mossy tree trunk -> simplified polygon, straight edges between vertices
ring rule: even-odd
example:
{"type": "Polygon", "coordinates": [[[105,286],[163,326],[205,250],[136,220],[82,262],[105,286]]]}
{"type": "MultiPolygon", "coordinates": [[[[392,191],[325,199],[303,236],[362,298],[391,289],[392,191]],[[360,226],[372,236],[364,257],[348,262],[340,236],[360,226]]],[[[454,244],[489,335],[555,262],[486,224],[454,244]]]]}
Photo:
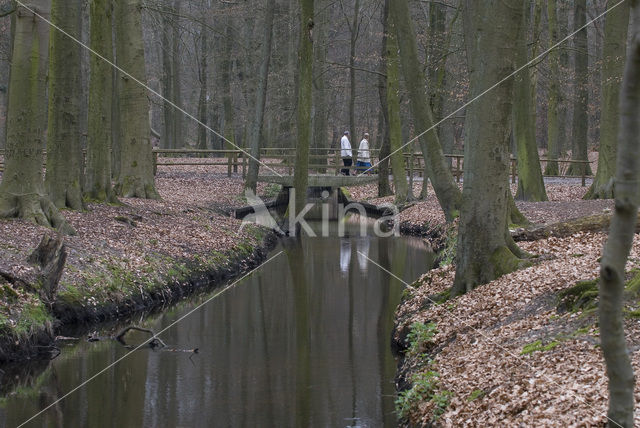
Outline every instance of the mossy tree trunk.
{"type": "MultiPolygon", "coordinates": [[[[89,112],[88,123],[87,160],[85,183],[85,197],[95,201],[115,201],[111,181],[111,175],[112,103],[113,67],[95,55],[91,55],[90,62],[89,112]]],[[[110,61],[113,61],[112,22],[112,15],[113,9],[111,0],[92,0],[90,4],[90,44],[92,49],[110,61]]]]}
{"type": "Polygon", "coordinates": [[[620,137],[617,158],[615,211],[611,223],[611,227],[601,262],[599,294],[599,323],[601,344],[609,380],[609,426],[633,427],[634,423],[634,387],[635,381],[625,337],[622,312],[626,262],[631,249],[637,219],[640,170],[640,124],[638,120],[640,113],[640,2],[636,0],[633,3],[633,33],[624,75],[621,97],[621,117],[619,133],[620,137]]]}
{"type": "MultiPolygon", "coordinates": [[[[455,282],[452,290],[453,294],[461,294],[518,268],[522,264],[516,247],[507,239],[510,191],[508,181],[510,157],[510,141],[514,80],[509,79],[470,105],[466,117],[465,159],[463,199],[459,226],[455,282]]],[[[470,72],[470,98],[476,96],[514,71],[517,46],[516,35],[522,22],[522,2],[517,0],[489,0],[482,2],[466,0],[464,4],[464,15],[465,35],[474,35],[465,39],[470,72]]]]}
{"type": "Polygon", "coordinates": [[[423,71],[419,60],[416,39],[409,11],[407,0],[396,0],[390,8],[390,18],[395,26],[400,55],[400,61],[405,82],[410,98],[411,111],[416,125],[425,130],[431,129],[419,139],[425,162],[425,186],[427,176],[431,179],[436,195],[448,221],[457,217],[461,201],[461,195],[443,153],[436,129],[432,129],[434,124],[433,116],[424,85],[425,80],[423,71]]]}
{"type": "MultiPolygon", "coordinates": [[[[559,127],[565,125],[558,120],[560,96],[559,63],[559,48],[554,48],[549,53],[549,77],[547,117],[547,159],[549,159],[546,165],[544,174],[555,176],[559,175],[559,169],[557,161],[559,154],[559,127]]],[[[548,26],[549,38],[549,45],[554,46],[559,40],[558,34],[557,11],[556,0],[548,0],[547,5],[548,26]]]]}
{"type": "Polygon", "coordinates": [[[296,215],[300,213],[306,203],[306,197],[308,182],[309,147],[311,139],[311,115],[313,90],[312,86],[313,72],[313,38],[314,16],[314,0],[300,0],[301,11],[300,20],[300,38],[298,50],[298,89],[297,112],[297,134],[295,168],[294,172],[295,202],[296,215]]]}
{"type": "MultiPolygon", "coordinates": [[[[577,160],[584,161],[588,160],[588,55],[587,28],[582,28],[574,37],[574,44],[575,86],[573,109],[572,132],[571,138],[572,144],[572,160],[577,160]]],[[[574,30],[584,27],[586,23],[586,0],[575,0],[574,5],[574,30]]],[[[583,174],[592,175],[590,165],[580,163],[578,164],[571,164],[567,172],[568,175],[572,175],[579,176],[583,174]]]]}
{"type": "MultiPolygon", "coordinates": [[[[532,85],[530,75],[528,66],[514,77],[514,108],[513,117],[515,142],[517,148],[516,152],[518,168],[518,187],[515,199],[534,202],[547,200],[538,153],[536,140],[535,115],[532,111],[536,108],[532,98],[531,89],[532,85]]],[[[522,22],[517,35],[516,65],[521,66],[528,62],[527,35],[529,24],[530,6],[528,2],[523,2],[522,22]]]]}
{"type": "MultiPolygon", "coordinates": [[[[50,31],[48,90],[49,100],[47,138],[47,150],[45,188],[52,202],[58,207],[79,210],[83,209],[82,190],[82,156],[80,136],[81,80],[80,46],[61,31],[50,31]]],[[[51,4],[51,19],[54,24],[72,36],[80,39],[80,0],[53,0],[51,4]]]]}
{"type": "Polygon", "coordinates": [[[389,142],[391,154],[391,162],[396,203],[404,203],[413,196],[408,186],[404,162],[404,157],[402,148],[402,126],[400,113],[399,84],[400,67],[398,55],[398,48],[396,30],[393,22],[389,16],[390,0],[385,0],[385,10],[384,57],[386,61],[386,100],[389,135],[389,142]]]}
{"type": "Polygon", "coordinates": [[[600,141],[598,166],[595,178],[584,199],[609,199],[614,197],[614,178],[616,170],[615,163],[618,140],[620,90],[624,70],[625,53],[628,32],[630,3],[628,1],[618,5],[606,15],[605,27],[603,68],[602,73],[602,116],[600,126],[600,141]]]}
{"type": "Polygon", "coordinates": [[[260,156],[260,141],[264,118],[264,113],[267,94],[269,68],[271,56],[272,45],[273,23],[275,11],[275,0],[267,0],[263,31],[264,30],[262,43],[261,62],[258,79],[259,79],[256,94],[256,101],[254,115],[250,137],[249,145],[251,157],[249,160],[249,166],[244,188],[251,189],[254,193],[256,192],[258,172],[259,168],[258,160],[260,156]]]}
{"type": "Polygon", "coordinates": [[[378,81],[378,93],[380,101],[380,111],[378,125],[378,135],[381,140],[378,169],[378,196],[383,197],[393,194],[391,189],[389,180],[390,166],[389,158],[391,153],[387,93],[386,71],[387,63],[387,52],[388,16],[388,1],[385,0],[384,5],[381,9],[381,21],[383,34],[383,38],[381,46],[378,81]]]}
{"type": "MultiPolygon", "coordinates": [[[[149,102],[145,88],[130,77],[120,74],[118,83],[120,124],[120,166],[115,188],[116,194],[120,196],[157,199],[159,196],[155,188],[153,169],[153,161],[152,148],[150,140],[149,107],[149,102]]],[[[146,82],[145,62],[141,22],[141,0],[123,0],[115,2],[116,42],[116,53],[119,66],[140,82],[146,82]]]]}
{"type": "MultiPolygon", "coordinates": [[[[48,61],[49,25],[22,7],[16,12],[14,40],[10,75],[7,126],[7,141],[5,151],[5,168],[0,185],[0,217],[17,217],[45,226],[52,226],[68,233],[74,232],[44,192],[42,163],[43,165],[44,134],[47,120],[45,100],[48,61]]],[[[40,15],[48,19],[50,11],[48,0],[34,0],[29,5],[40,15]]]]}

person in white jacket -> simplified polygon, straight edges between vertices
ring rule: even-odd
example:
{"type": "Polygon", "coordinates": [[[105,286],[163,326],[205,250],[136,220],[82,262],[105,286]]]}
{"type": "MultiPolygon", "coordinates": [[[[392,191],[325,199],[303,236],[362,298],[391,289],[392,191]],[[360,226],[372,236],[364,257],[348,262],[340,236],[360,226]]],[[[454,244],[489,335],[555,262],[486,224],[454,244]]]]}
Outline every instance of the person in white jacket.
{"type": "Polygon", "coordinates": [[[371,167],[371,162],[369,144],[368,140],[369,138],[369,134],[365,132],[364,137],[361,141],[359,146],[357,159],[356,170],[361,173],[361,172],[367,171],[370,175],[371,171],[366,170],[371,167]]]}
{"type": "Polygon", "coordinates": [[[353,163],[352,155],[353,157],[352,148],[348,136],[350,132],[345,131],[341,139],[341,155],[345,168],[341,170],[342,174],[349,176],[350,174],[350,168],[353,163]]]}

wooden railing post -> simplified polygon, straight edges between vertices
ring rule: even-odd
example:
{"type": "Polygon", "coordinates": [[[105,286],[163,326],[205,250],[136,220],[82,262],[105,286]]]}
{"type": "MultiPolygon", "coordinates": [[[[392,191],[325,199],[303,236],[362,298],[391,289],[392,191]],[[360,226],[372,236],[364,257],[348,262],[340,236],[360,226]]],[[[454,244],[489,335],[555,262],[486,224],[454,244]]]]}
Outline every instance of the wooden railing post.
{"type": "Polygon", "coordinates": [[[157,173],[158,159],[158,153],[155,151],[153,151],[153,171],[154,177],[157,173]]]}
{"type": "Polygon", "coordinates": [[[244,152],[242,155],[242,176],[244,180],[246,177],[247,161],[247,157],[244,152]]]}
{"type": "Polygon", "coordinates": [[[456,158],[456,182],[458,182],[459,184],[461,177],[461,159],[458,155],[456,158]]]}
{"type": "Polygon", "coordinates": [[[232,173],[232,166],[233,158],[231,154],[229,153],[227,153],[227,159],[228,171],[227,173],[228,177],[231,177],[232,173]]]}
{"type": "Polygon", "coordinates": [[[413,189],[413,171],[414,167],[413,150],[410,152],[409,159],[409,187],[412,193],[413,189]]]}

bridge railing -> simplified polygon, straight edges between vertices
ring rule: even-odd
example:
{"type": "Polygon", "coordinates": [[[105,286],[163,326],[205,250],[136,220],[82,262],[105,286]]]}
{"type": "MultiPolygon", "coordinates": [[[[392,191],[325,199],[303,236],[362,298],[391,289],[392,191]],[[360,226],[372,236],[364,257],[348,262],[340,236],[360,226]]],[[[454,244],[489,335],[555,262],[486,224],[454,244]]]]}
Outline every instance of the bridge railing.
{"type": "MultiPolygon", "coordinates": [[[[240,150],[209,150],[187,149],[153,149],[154,174],[158,167],[198,165],[226,166],[227,176],[241,172],[244,179],[248,166],[248,156],[240,150]]],[[[340,148],[309,148],[309,173],[338,175],[344,167],[342,161],[340,148]]],[[[263,171],[266,166],[280,173],[289,175],[293,174],[296,152],[296,148],[262,148],[259,153],[263,171]]],[[[424,158],[421,152],[404,153],[405,166],[410,182],[415,177],[422,177],[424,173],[424,158]]],[[[566,171],[571,164],[582,165],[592,164],[592,161],[540,158],[543,168],[547,162],[556,162],[562,166],[559,175],[544,175],[544,177],[567,177],[566,171]]],[[[450,159],[451,171],[458,183],[464,172],[464,156],[460,154],[445,154],[446,158],[450,159]]],[[[515,183],[517,175],[517,161],[514,157],[510,159],[510,174],[512,183],[515,183]]],[[[372,164],[379,160],[379,149],[370,149],[372,164]]],[[[594,178],[584,172],[586,168],[582,168],[581,183],[585,187],[587,178],[594,178]]],[[[4,149],[0,149],[0,173],[4,168],[4,149]]],[[[43,150],[43,162],[46,158],[46,152],[43,150]]],[[[357,149],[354,153],[357,157],[357,149]]]]}

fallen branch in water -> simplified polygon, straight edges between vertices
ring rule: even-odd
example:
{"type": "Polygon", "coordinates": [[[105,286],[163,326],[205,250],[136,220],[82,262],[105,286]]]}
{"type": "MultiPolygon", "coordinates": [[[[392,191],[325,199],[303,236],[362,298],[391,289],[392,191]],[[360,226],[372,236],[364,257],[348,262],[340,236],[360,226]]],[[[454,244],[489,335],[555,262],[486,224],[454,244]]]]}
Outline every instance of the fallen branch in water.
{"type": "Polygon", "coordinates": [[[129,348],[134,346],[127,344],[124,337],[129,331],[134,330],[144,332],[149,334],[153,337],[147,343],[152,349],[165,348],[168,346],[159,338],[158,338],[153,330],[148,329],[135,326],[129,326],[119,332],[115,337],[116,340],[124,346],[129,348]]]}

